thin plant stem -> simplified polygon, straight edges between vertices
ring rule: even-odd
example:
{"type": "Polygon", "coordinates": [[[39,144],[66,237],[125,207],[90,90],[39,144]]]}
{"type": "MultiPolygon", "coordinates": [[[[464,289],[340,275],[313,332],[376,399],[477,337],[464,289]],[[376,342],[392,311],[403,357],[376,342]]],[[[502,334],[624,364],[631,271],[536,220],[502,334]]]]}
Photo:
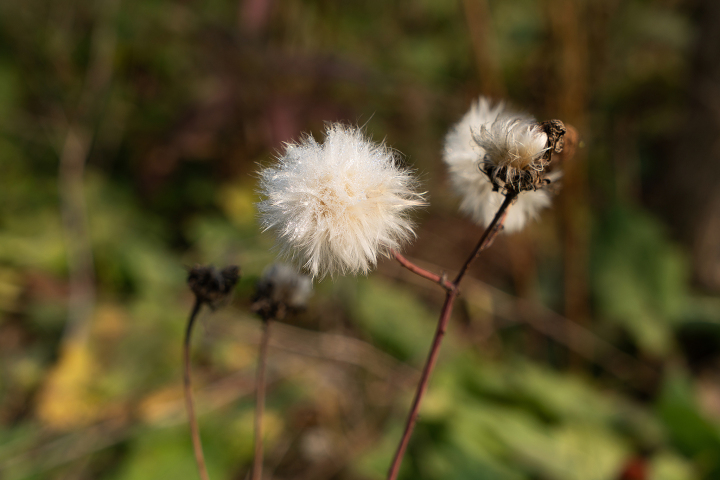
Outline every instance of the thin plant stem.
{"type": "Polygon", "coordinates": [[[202,302],[200,298],[196,297],[188,322],[185,335],[183,356],[184,362],[184,390],[186,406],[188,414],[195,458],[201,480],[209,480],[209,476],[207,470],[204,458],[197,419],[195,413],[192,393],[190,371],[190,344],[192,329],[201,306],[202,302]]]}
{"type": "Polygon", "coordinates": [[[263,328],[259,352],[256,382],[256,400],[254,426],[255,432],[254,438],[255,444],[252,480],[261,480],[262,476],[263,462],[263,421],[265,398],[267,353],[270,334],[270,327],[271,319],[263,320],[263,328]]]}
{"type": "Polygon", "coordinates": [[[453,283],[457,289],[460,282],[466,273],[471,264],[481,252],[490,246],[501,229],[507,214],[508,209],[519,193],[510,190],[506,195],[503,203],[490,224],[484,232],[473,251],[461,268],[453,283]]]}
{"type": "Polygon", "coordinates": [[[455,288],[454,284],[447,280],[446,275],[438,275],[422,268],[416,265],[392,248],[391,253],[396,260],[404,267],[414,273],[435,283],[437,283],[447,290],[451,290],[455,288]]]}
{"type": "Polygon", "coordinates": [[[471,264],[483,250],[490,246],[501,229],[509,207],[517,196],[516,192],[511,191],[506,194],[505,199],[489,226],[485,230],[478,243],[461,268],[457,276],[453,282],[441,281],[441,277],[413,265],[403,257],[404,263],[398,259],[401,265],[422,276],[438,283],[447,290],[445,302],[442,308],[433,340],[416,392],[406,423],[405,429],[392,463],[388,473],[387,480],[396,480],[399,469],[419,414],[420,405],[428,386],[429,379],[433,371],[452,311],[454,303],[459,293],[459,285],[471,264]],[[446,287],[444,283],[448,283],[451,288],[446,287]],[[405,264],[410,264],[413,268],[405,264]]]}

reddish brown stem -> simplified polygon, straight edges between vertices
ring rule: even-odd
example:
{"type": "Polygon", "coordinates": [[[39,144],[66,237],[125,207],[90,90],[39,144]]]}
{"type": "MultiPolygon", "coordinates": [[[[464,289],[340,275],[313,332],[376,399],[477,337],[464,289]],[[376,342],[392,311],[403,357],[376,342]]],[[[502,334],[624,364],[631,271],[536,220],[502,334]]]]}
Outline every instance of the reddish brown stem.
{"type": "Polygon", "coordinates": [[[255,430],[255,446],[253,467],[252,480],[261,480],[262,476],[263,458],[263,419],[265,399],[265,392],[266,382],[265,377],[267,354],[270,332],[270,324],[271,320],[268,319],[263,322],[263,328],[259,352],[256,382],[256,397],[255,418],[254,422],[255,430]]]}
{"type": "Polygon", "coordinates": [[[428,383],[438,357],[441,343],[445,333],[452,311],[454,302],[458,295],[458,288],[471,263],[475,260],[480,252],[489,247],[500,230],[506,217],[508,208],[516,197],[518,193],[508,192],[503,203],[490,224],[484,232],[475,248],[463,265],[456,278],[453,282],[441,282],[442,278],[418,267],[401,257],[406,263],[401,261],[396,253],[396,258],[404,266],[410,270],[441,285],[447,289],[446,299],[441,311],[436,331],[416,392],[403,435],[388,473],[387,480],[396,480],[401,463],[418,417],[421,403],[428,386],[428,383]]]}
{"type": "Polygon", "coordinates": [[[198,423],[195,414],[192,393],[190,371],[190,343],[192,330],[198,313],[202,304],[201,300],[197,296],[194,305],[188,321],[184,342],[184,349],[183,353],[184,361],[184,389],[185,399],[189,420],[194,453],[199,473],[201,480],[210,480],[205,463],[200,436],[198,423]]]}
{"type": "Polygon", "coordinates": [[[489,226],[485,230],[474,250],[464,263],[453,283],[457,287],[467,271],[472,262],[476,259],[479,253],[490,246],[501,229],[506,217],[509,206],[513,203],[518,194],[517,192],[511,191],[506,194],[503,204],[502,204],[489,226]]]}
{"type": "Polygon", "coordinates": [[[414,264],[398,252],[393,249],[391,253],[398,262],[404,267],[414,273],[435,283],[437,283],[447,290],[452,290],[455,288],[454,284],[449,281],[443,276],[438,275],[422,268],[414,264]]]}
{"type": "Polygon", "coordinates": [[[457,291],[453,289],[447,291],[445,302],[442,309],[433,341],[427,360],[422,373],[411,409],[406,423],[406,427],[388,474],[388,480],[396,478],[413,430],[419,414],[419,408],[427,388],[429,379],[437,359],[439,352],[441,343],[445,333],[448,322],[452,312],[454,301],[457,295],[457,291]]]}

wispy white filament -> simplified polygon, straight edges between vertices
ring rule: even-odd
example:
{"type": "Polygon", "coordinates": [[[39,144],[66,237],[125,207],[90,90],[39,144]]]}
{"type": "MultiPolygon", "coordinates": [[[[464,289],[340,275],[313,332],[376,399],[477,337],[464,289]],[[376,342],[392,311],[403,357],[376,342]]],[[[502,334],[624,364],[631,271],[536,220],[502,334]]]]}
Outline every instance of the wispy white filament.
{"type": "Polygon", "coordinates": [[[395,153],[382,144],[377,144],[365,139],[360,130],[334,123],[327,128],[324,144],[317,143],[312,136],[305,136],[300,142],[288,144],[275,165],[260,171],[260,191],[266,198],[258,204],[262,227],[275,230],[284,254],[300,260],[313,277],[322,277],[327,274],[367,272],[376,265],[378,255],[386,255],[414,235],[412,222],[407,217],[412,208],[424,205],[422,194],[415,192],[416,181],[409,170],[400,167],[395,153]]]}
{"type": "Polygon", "coordinates": [[[482,125],[479,130],[473,132],[473,138],[479,147],[486,152],[481,161],[486,165],[505,168],[506,176],[503,180],[509,182],[518,171],[529,170],[541,171],[543,167],[540,159],[547,150],[547,136],[532,118],[518,117],[501,115],[488,125],[482,125]]]}
{"type": "MultiPolygon", "coordinates": [[[[537,130],[532,117],[509,111],[503,103],[492,104],[487,98],[481,97],[449,132],[446,136],[443,157],[449,168],[451,182],[456,192],[461,198],[460,209],[475,221],[485,226],[489,225],[505,197],[499,192],[493,192],[493,187],[488,177],[481,169],[483,163],[490,162],[497,166],[518,169],[535,168],[537,161],[545,151],[547,139],[545,134],[537,130]]],[[[529,219],[535,218],[540,210],[550,204],[549,194],[543,190],[521,192],[517,201],[509,210],[504,226],[507,233],[521,230],[529,219]]]]}

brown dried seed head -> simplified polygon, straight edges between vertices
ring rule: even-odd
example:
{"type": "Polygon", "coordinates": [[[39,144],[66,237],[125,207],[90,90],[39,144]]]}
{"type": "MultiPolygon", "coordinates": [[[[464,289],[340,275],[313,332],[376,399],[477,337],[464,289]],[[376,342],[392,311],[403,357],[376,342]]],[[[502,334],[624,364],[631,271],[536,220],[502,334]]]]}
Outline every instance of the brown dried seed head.
{"type": "Polygon", "coordinates": [[[205,303],[213,309],[218,307],[229,296],[240,277],[240,269],[236,266],[229,266],[219,271],[213,266],[203,266],[197,265],[188,271],[187,283],[191,290],[195,295],[199,302],[205,303]]]}
{"type": "MultiPolygon", "coordinates": [[[[480,165],[481,170],[488,176],[495,189],[503,192],[512,191],[519,192],[538,189],[547,186],[551,181],[547,174],[551,171],[549,167],[554,158],[552,154],[557,154],[563,151],[567,129],[561,120],[551,120],[537,124],[535,132],[544,136],[546,140],[544,148],[535,151],[537,152],[531,161],[526,161],[522,167],[502,159],[492,158],[486,158],[480,165]]],[[[493,139],[489,136],[484,142],[479,136],[476,140],[480,146],[486,149],[491,146],[493,139]]],[[[511,136],[507,134],[504,138],[496,133],[496,136],[507,142],[511,136]]],[[[510,151],[511,146],[504,148],[510,151]]],[[[513,128],[513,123],[508,125],[513,128]]]]}

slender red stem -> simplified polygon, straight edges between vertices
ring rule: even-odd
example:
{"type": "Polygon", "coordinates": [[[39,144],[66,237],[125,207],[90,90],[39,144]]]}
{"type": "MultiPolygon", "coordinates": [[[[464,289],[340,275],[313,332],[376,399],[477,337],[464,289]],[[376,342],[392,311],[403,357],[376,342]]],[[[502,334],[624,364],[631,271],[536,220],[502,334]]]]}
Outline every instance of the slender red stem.
{"type": "Polygon", "coordinates": [[[392,248],[391,252],[395,259],[404,267],[414,273],[435,283],[437,283],[447,290],[451,290],[455,288],[454,284],[447,280],[444,275],[442,276],[435,274],[416,265],[392,248]]]}
{"type": "Polygon", "coordinates": [[[197,419],[195,414],[192,393],[190,371],[190,343],[192,331],[196,318],[202,304],[197,296],[188,321],[184,342],[183,358],[184,360],[184,390],[186,406],[188,414],[195,458],[199,474],[201,480],[209,480],[209,476],[207,470],[204,458],[197,419]]]}
{"type": "Polygon", "coordinates": [[[454,301],[457,295],[457,290],[449,290],[446,295],[445,303],[442,308],[434,338],[426,363],[424,367],[407,421],[404,433],[402,437],[388,474],[388,479],[394,479],[396,478],[413,430],[419,414],[420,405],[427,389],[429,379],[437,359],[439,352],[441,343],[445,333],[448,322],[452,312],[454,301]]]}
{"type": "Polygon", "coordinates": [[[518,195],[517,192],[510,191],[506,195],[504,201],[490,224],[484,232],[473,251],[461,268],[453,283],[457,287],[467,271],[472,262],[476,259],[480,252],[481,252],[490,246],[501,229],[507,215],[508,209],[518,195]]]}
{"type": "Polygon", "coordinates": [[[263,420],[265,397],[266,382],[265,377],[267,354],[270,332],[270,319],[266,319],[263,323],[263,328],[259,352],[256,382],[256,401],[254,425],[255,429],[255,447],[252,480],[261,480],[262,476],[263,460],[263,420]]]}
{"type": "Polygon", "coordinates": [[[452,311],[455,300],[459,293],[458,287],[469,267],[481,251],[490,246],[501,229],[509,208],[518,193],[508,192],[503,203],[490,224],[484,232],[476,246],[461,268],[454,282],[448,282],[437,275],[417,267],[399,254],[395,254],[396,259],[405,267],[423,277],[438,283],[447,290],[445,302],[441,311],[433,341],[425,364],[420,379],[401,440],[388,473],[388,480],[396,480],[407,447],[419,414],[420,405],[428,386],[429,379],[436,363],[440,348],[452,311]]]}

